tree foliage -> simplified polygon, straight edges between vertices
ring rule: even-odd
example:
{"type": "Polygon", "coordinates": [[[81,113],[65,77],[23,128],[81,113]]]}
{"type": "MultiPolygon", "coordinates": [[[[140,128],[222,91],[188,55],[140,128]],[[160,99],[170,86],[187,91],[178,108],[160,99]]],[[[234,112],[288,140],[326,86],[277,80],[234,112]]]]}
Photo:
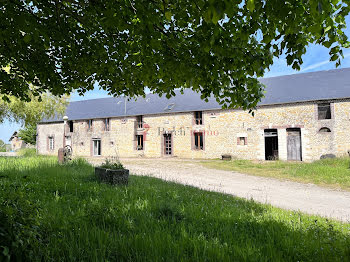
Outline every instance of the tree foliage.
{"type": "Polygon", "coordinates": [[[14,96],[8,96],[9,102],[2,100],[0,94],[0,124],[5,118],[11,121],[20,123],[25,126],[35,125],[44,118],[52,118],[56,116],[61,116],[64,114],[69,98],[68,96],[57,97],[47,93],[44,93],[39,96],[35,96],[32,92],[28,92],[27,97],[28,95],[29,100],[28,102],[14,96]]]}
{"type": "Polygon", "coordinates": [[[37,126],[33,124],[29,124],[23,128],[19,130],[18,135],[24,142],[28,144],[35,145],[36,143],[36,128],[37,126]]]}
{"type": "Polygon", "coordinates": [[[55,95],[67,94],[76,89],[81,94],[92,89],[96,82],[112,95],[144,95],[144,88],[148,87],[153,93],[172,95],[175,88],[191,88],[202,93],[202,99],[213,95],[223,104],[235,107],[254,108],[263,94],[263,86],[256,80],[273,64],[273,58],[285,53],[288,65],[299,70],[308,43],[313,43],[322,45],[329,49],[330,59],[339,66],[343,48],[350,47],[347,38],[343,31],[345,27],[345,17],[349,12],[349,0],[296,0],[292,1],[278,0],[251,0],[239,1],[217,0],[181,0],[175,1],[161,0],[45,0],[0,0],[0,67],[11,66],[10,73],[0,69],[0,93],[28,99],[27,92],[30,83],[41,88],[35,89],[34,96],[48,90],[55,95]]]}
{"type": "Polygon", "coordinates": [[[4,141],[0,139],[0,152],[6,152],[6,145],[4,141]]]}

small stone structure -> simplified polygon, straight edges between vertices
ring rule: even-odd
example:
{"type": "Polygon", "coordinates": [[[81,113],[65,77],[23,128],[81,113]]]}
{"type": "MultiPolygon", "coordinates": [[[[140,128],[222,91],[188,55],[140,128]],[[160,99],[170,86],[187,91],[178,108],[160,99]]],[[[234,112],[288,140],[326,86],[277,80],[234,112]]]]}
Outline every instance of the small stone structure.
{"type": "Polygon", "coordinates": [[[63,148],[59,148],[58,153],[58,161],[60,164],[67,163],[67,162],[72,160],[72,150],[71,146],[67,145],[63,148]]]}
{"type": "Polygon", "coordinates": [[[228,161],[232,160],[232,156],[228,154],[223,154],[222,156],[222,160],[224,160],[228,161]]]}
{"type": "Polygon", "coordinates": [[[114,170],[110,169],[95,167],[95,174],[99,181],[101,182],[108,183],[114,185],[116,184],[121,185],[127,185],[128,183],[129,174],[129,170],[125,169],[114,170]]]}

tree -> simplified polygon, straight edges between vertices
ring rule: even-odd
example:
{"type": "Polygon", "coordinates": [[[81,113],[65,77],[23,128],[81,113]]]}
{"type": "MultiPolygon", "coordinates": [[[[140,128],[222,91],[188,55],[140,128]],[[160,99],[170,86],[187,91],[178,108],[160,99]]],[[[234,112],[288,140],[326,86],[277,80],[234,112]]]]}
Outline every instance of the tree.
{"type": "Polygon", "coordinates": [[[35,96],[32,92],[28,92],[29,101],[24,101],[14,96],[8,96],[9,102],[3,100],[0,94],[0,124],[5,118],[11,121],[20,123],[26,127],[34,126],[40,121],[44,118],[51,118],[57,116],[61,117],[64,114],[69,98],[68,96],[57,97],[47,93],[44,93],[39,96],[35,96]]]}
{"type": "Polygon", "coordinates": [[[36,125],[30,124],[29,124],[23,128],[19,130],[18,135],[24,142],[28,144],[35,145],[36,143],[36,125]]]}
{"type": "Polygon", "coordinates": [[[6,152],[6,145],[3,140],[0,139],[0,152],[6,152]]]}
{"type": "Polygon", "coordinates": [[[224,106],[254,108],[263,94],[263,87],[257,80],[273,64],[273,58],[286,53],[287,63],[295,69],[299,69],[308,44],[313,43],[322,45],[329,49],[330,59],[339,66],[343,48],[349,47],[348,39],[344,33],[345,17],[349,12],[349,0],[296,0],[292,1],[274,0],[249,0],[239,1],[217,0],[180,0],[176,1],[162,0],[126,0],[122,1],[106,0],[49,0],[45,1],[33,0],[0,0],[0,68],[10,66],[10,72],[0,69],[0,94],[16,96],[28,100],[27,91],[30,84],[40,87],[32,94],[36,95],[49,90],[54,95],[67,94],[75,90],[80,94],[92,89],[95,83],[113,95],[124,95],[131,96],[144,95],[144,88],[148,87],[152,92],[169,96],[174,95],[174,88],[191,88],[202,93],[203,100],[213,94],[224,106]]]}

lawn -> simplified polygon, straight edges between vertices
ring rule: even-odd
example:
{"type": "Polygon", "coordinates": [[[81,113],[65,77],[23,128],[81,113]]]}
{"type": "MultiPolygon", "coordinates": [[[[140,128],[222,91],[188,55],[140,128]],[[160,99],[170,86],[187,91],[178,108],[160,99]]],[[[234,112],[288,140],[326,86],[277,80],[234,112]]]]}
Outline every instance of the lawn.
{"type": "Polygon", "coordinates": [[[226,195],[146,177],[131,176],[129,186],[114,186],[98,183],[93,174],[93,167],[80,159],[66,165],[57,165],[55,158],[41,157],[23,157],[19,158],[0,158],[0,261],[7,257],[14,261],[350,261],[350,225],[317,217],[291,212],[226,195]]]}
{"type": "Polygon", "coordinates": [[[215,160],[203,161],[202,163],[205,167],[224,170],[235,171],[248,174],[267,177],[271,177],[283,180],[288,180],[306,183],[312,183],[323,186],[341,189],[350,190],[350,158],[335,158],[333,159],[325,159],[317,161],[311,163],[299,162],[271,161],[262,161],[236,160],[229,161],[215,160]]]}

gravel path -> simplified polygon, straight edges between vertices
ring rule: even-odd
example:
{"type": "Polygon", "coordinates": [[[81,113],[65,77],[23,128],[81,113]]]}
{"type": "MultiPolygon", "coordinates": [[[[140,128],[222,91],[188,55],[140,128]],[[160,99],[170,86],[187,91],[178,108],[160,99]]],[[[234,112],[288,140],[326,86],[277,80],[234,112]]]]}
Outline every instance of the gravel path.
{"type": "Polygon", "coordinates": [[[157,159],[121,159],[122,163],[129,169],[131,173],[138,175],[145,175],[160,178],[165,180],[193,186],[207,190],[221,192],[257,201],[263,203],[267,203],[284,209],[300,211],[311,214],[315,214],[339,220],[346,222],[350,222],[350,192],[340,191],[324,188],[311,184],[305,184],[287,181],[281,181],[276,179],[247,175],[234,172],[210,169],[204,167],[197,161],[157,159]]]}

